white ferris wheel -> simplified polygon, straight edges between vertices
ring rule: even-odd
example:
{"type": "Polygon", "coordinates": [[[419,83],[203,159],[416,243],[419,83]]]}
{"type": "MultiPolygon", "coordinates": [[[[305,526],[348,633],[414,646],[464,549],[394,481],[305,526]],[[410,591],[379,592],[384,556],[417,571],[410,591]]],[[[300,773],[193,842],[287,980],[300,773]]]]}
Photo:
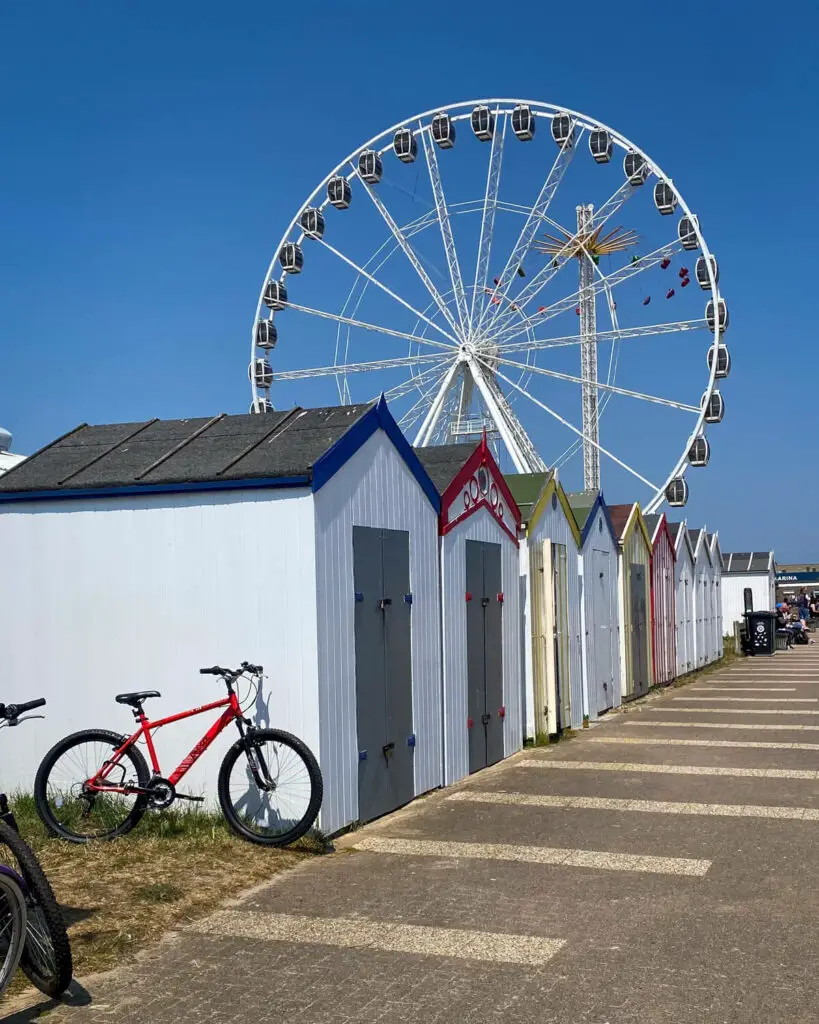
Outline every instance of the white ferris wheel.
{"type": "Polygon", "coordinates": [[[400,122],[353,150],[312,192],[284,232],[265,276],[252,328],[250,376],[255,413],[286,404],[314,405],[370,401],[384,392],[406,434],[416,446],[475,441],[486,431],[506,468],[522,473],[575,465],[576,489],[599,490],[602,466],[626,480],[645,511],[686,504],[686,469],[706,466],[711,454],[705,426],[721,422],[725,407],[718,385],[730,372],[730,355],[723,339],[729,312],[718,291],[719,267],[677,186],[648,155],[621,134],[584,114],[531,100],[489,99],[440,107],[400,122]]]}

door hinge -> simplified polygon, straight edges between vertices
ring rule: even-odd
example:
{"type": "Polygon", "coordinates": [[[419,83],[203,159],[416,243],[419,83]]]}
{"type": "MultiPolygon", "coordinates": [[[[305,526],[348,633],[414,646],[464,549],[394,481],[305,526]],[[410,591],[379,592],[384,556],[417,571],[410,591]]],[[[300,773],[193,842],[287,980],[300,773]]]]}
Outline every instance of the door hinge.
{"type": "Polygon", "coordinates": [[[499,592],[497,595],[497,601],[502,604],[504,601],[504,596],[503,592],[499,592]]]}
{"type": "Polygon", "coordinates": [[[413,603],[413,597],[412,593],[407,593],[409,594],[405,594],[403,599],[406,604],[412,605],[413,603]]]}
{"type": "Polygon", "coordinates": [[[364,594],[360,592],[355,592],[354,598],[355,602],[362,603],[364,600],[364,594]]]}
{"type": "Polygon", "coordinates": [[[359,761],[364,761],[368,759],[368,755],[367,750],[360,750],[359,753],[359,761]]]}
{"type": "Polygon", "coordinates": [[[414,733],[407,738],[407,746],[413,748],[416,746],[416,737],[414,733]]]}
{"type": "Polygon", "coordinates": [[[472,599],[472,593],[470,592],[466,592],[465,594],[465,598],[466,602],[470,602],[472,599]]]}

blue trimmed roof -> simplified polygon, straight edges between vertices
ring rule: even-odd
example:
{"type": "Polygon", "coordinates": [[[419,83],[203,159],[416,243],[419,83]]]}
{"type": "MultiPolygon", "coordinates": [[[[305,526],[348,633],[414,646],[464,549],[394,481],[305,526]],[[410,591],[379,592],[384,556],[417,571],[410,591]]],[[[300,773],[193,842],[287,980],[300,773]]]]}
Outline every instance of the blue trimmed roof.
{"type": "Polygon", "coordinates": [[[567,495],[570,503],[574,509],[577,502],[577,509],[582,511],[585,515],[585,519],[582,525],[581,534],[581,546],[585,545],[586,540],[592,527],[598,509],[602,510],[603,516],[613,540],[617,545],[618,539],[611,518],[608,507],[601,491],[595,497],[590,506],[586,505],[590,496],[585,492],[578,494],[574,493],[567,495]]]}
{"type": "Polygon", "coordinates": [[[310,487],[317,492],[379,427],[386,432],[437,512],[441,508],[439,495],[390,413],[384,397],[375,404],[290,410],[259,415],[218,416],[207,418],[89,426],[85,423],[59,438],[0,477],[0,502],[250,488],[310,487]]]}

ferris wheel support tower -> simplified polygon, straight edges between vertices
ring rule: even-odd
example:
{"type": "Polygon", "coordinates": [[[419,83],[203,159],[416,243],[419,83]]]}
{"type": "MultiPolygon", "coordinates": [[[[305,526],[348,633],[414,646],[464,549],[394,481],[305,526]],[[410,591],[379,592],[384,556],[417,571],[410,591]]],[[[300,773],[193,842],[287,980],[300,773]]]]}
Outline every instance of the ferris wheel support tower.
{"type": "MultiPolygon", "coordinates": [[[[578,254],[580,270],[579,301],[581,346],[583,461],[584,485],[585,491],[598,492],[600,488],[599,429],[598,398],[598,369],[596,329],[596,293],[594,289],[595,265],[589,252],[584,248],[578,254]]],[[[593,217],[593,206],[588,204],[577,206],[577,234],[579,238],[587,237],[591,233],[593,217]]]]}

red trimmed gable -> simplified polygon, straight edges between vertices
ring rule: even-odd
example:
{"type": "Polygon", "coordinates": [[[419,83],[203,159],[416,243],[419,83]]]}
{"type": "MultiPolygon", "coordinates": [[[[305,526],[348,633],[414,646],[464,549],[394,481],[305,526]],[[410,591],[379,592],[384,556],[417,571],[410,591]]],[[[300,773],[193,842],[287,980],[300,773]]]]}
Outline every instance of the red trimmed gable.
{"type": "Polygon", "coordinates": [[[672,561],[676,562],[677,555],[675,542],[668,525],[667,517],[665,512],[663,512],[654,534],[653,541],[653,551],[656,552],[660,546],[664,536],[666,539],[671,553],[672,561]]]}
{"type": "Polygon", "coordinates": [[[518,545],[518,534],[521,524],[521,513],[495,460],[484,437],[447,487],[442,496],[440,520],[440,532],[443,536],[467,518],[485,508],[514,541],[518,545]]]}

